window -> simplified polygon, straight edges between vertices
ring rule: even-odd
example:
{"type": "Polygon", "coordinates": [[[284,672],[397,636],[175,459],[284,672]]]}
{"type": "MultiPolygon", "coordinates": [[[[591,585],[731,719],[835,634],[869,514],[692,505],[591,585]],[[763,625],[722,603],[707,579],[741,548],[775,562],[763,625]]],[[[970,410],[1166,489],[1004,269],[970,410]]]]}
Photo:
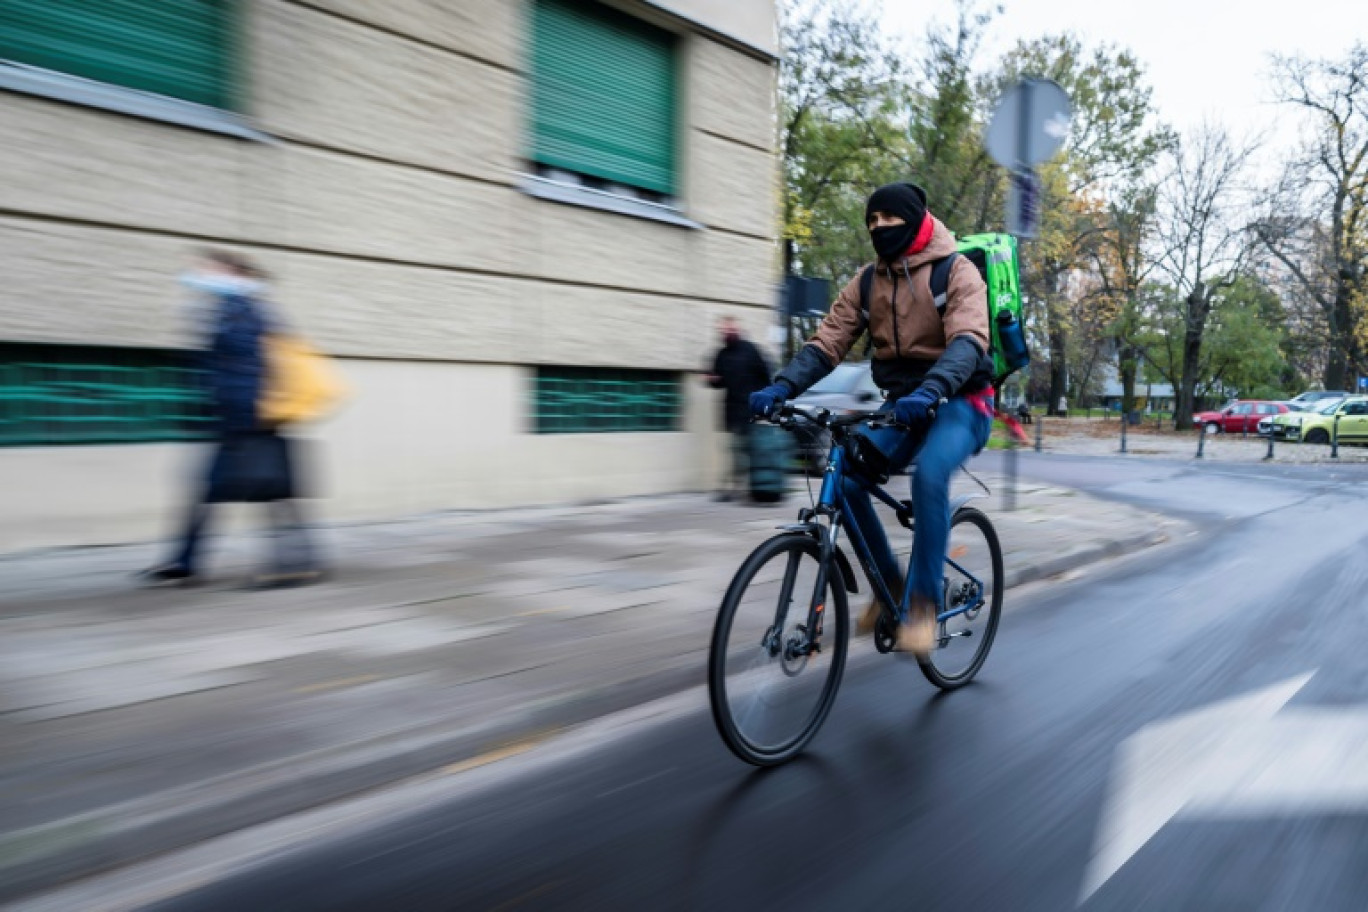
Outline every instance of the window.
{"type": "Polygon", "coordinates": [[[202,439],[210,435],[211,421],[197,371],[188,365],[182,352],[77,346],[0,343],[0,446],[32,446],[125,443],[202,439]]]}
{"type": "Polygon", "coordinates": [[[577,182],[592,189],[617,192],[655,202],[666,200],[675,192],[675,124],[676,106],[674,38],[671,34],[589,0],[536,0],[533,20],[531,159],[542,176],[577,182]]]}
{"type": "Polygon", "coordinates": [[[533,408],[536,433],[671,432],[679,429],[682,406],[681,382],[678,374],[664,371],[573,367],[539,367],[535,381],[533,408]]]}
{"type": "Polygon", "coordinates": [[[234,0],[4,0],[0,0],[0,59],[218,108],[231,108],[230,56],[234,0]]]}

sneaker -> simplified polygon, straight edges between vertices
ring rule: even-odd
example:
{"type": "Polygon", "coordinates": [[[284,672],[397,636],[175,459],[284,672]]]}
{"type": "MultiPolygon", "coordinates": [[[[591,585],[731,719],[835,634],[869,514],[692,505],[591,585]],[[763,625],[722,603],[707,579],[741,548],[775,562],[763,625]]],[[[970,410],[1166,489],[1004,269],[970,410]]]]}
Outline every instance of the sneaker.
{"type": "Polygon", "coordinates": [[[907,618],[899,628],[897,638],[897,647],[899,651],[911,653],[919,659],[926,659],[936,644],[936,624],[932,607],[928,603],[919,606],[914,603],[907,618]]]}
{"type": "Polygon", "coordinates": [[[875,597],[871,601],[865,611],[857,621],[856,630],[857,635],[867,635],[873,633],[880,617],[885,610],[883,603],[879,598],[875,597]]]}

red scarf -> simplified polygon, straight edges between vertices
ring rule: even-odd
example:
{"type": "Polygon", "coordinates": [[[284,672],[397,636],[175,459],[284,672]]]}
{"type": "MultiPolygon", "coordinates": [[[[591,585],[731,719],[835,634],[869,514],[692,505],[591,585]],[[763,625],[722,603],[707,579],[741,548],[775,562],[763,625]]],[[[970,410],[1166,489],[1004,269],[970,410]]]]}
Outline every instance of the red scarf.
{"type": "Polygon", "coordinates": [[[916,236],[906,252],[905,256],[911,256],[924,250],[929,244],[934,234],[934,219],[928,210],[924,216],[916,236]]]}

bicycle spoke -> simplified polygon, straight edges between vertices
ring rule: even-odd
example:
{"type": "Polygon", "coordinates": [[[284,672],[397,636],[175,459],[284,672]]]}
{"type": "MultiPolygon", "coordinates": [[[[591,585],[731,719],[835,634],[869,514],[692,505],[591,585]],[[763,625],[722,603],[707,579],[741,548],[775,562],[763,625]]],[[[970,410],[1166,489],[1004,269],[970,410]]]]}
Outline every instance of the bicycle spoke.
{"type": "Polygon", "coordinates": [[[985,659],[995,633],[1001,602],[1002,569],[1000,549],[988,519],[978,511],[970,509],[957,516],[952,526],[946,562],[941,616],[938,622],[936,647],[922,666],[929,679],[940,688],[958,687],[973,677],[985,659]]]}

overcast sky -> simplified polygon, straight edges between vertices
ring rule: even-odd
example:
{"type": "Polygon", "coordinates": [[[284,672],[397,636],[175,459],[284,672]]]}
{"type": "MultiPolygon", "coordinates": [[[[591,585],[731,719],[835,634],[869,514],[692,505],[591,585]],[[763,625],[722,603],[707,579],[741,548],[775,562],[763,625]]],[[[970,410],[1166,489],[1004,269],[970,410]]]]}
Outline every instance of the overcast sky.
{"type": "MultiPolygon", "coordinates": [[[[1266,132],[1274,145],[1290,144],[1292,137],[1271,129],[1287,109],[1271,103],[1268,56],[1271,52],[1340,56],[1357,40],[1368,41],[1368,0],[1246,0],[1103,0],[1089,3],[1078,0],[1002,0],[1003,12],[991,25],[980,64],[988,65],[1018,39],[1071,30],[1090,46],[1102,41],[1131,49],[1146,66],[1160,117],[1181,130],[1207,117],[1223,122],[1238,134],[1266,132]]],[[[918,40],[925,31],[927,10],[947,24],[954,11],[948,2],[934,4],[920,0],[868,0],[883,7],[884,19],[904,42],[918,40]]]]}

